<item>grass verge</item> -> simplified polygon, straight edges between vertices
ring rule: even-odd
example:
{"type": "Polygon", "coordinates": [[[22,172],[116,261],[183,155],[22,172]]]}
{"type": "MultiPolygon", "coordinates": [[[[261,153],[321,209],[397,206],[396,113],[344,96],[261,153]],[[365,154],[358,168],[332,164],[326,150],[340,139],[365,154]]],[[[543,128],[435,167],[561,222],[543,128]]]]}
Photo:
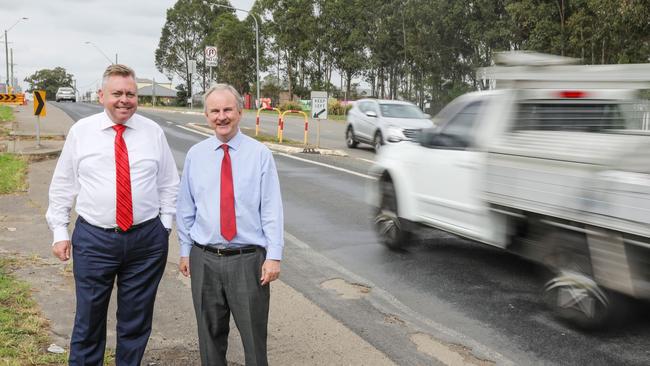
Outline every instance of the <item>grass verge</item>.
{"type": "Polygon", "coordinates": [[[61,365],[66,364],[67,354],[48,354],[46,350],[49,339],[48,329],[50,324],[42,317],[38,308],[31,296],[29,286],[15,279],[11,274],[11,270],[15,268],[18,262],[14,259],[0,258],[0,365],[7,366],[40,365],[61,365]]]}
{"type": "Polygon", "coordinates": [[[24,190],[26,189],[26,184],[27,162],[25,159],[11,154],[0,153],[0,194],[6,194],[24,190]]]}
{"type": "Polygon", "coordinates": [[[7,122],[12,121],[14,120],[13,109],[10,107],[2,105],[0,105],[0,122],[7,122]]]}

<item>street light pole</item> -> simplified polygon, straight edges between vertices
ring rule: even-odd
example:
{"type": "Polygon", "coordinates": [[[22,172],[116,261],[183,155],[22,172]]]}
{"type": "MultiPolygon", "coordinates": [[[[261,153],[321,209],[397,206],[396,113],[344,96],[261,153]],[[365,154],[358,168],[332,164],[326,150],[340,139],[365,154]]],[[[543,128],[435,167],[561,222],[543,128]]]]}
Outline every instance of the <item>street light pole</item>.
{"type": "Polygon", "coordinates": [[[117,52],[115,58],[115,63],[96,45],[92,42],[90,41],[86,41],[85,44],[89,44],[91,45],[98,51],[112,64],[116,64],[117,62],[117,52]]]}
{"type": "Polygon", "coordinates": [[[25,17],[22,17],[16,21],[12,26],[4,30],[5,49],[6,63],[6,82],[5,86],[7,94],[9,91],[9,58],[7,33],[10,30],[22,20],[26,20],[29,18],[25,17]]]}
{"type": "Polygon", "coordinates": [[[213,6],[215,6],[233,9],[238,11],[242,11],[252,16],[254,20],[255,25],[256,37],[256,87],[257,103],[260,103],[260,80],[259,73],[260,75],[259,68],[259,26],[256,15],[247,10],[242,9],[222,4],[209,3],[211,10],[213,6]]]}

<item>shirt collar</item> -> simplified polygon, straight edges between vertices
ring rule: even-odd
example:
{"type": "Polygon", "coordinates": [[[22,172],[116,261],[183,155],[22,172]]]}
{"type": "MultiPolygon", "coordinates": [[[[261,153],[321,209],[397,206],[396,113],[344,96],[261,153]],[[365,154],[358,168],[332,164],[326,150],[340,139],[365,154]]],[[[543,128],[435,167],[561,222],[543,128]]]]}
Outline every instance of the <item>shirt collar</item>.
{"type": "MultiPolygon", "coordinates": [[[[104,129],[112,128],[112,126],[116,124],[112,121],[108,115],[105,110],[102,113],[102,117],[100,125],[101,130],[106,130],[104,129]]],[[[135,129],[135,125],[134,121],[135,113],[131,118],[124,123],[126,127],[135,129]]]]}
{"type": "MultiPolygon", "coordinates": [[[[243,136],[242,132],[238,128],[237,134],[234,136],[227,142],[226,143],[229,147],[229,149],[236,150],[234,151],[238,150],[243,141],[243,136]]],[[[213,142],[214,146],[214,150],[216,150],[220,149],[222,144],[225,144],[215,136],[212,136],[211,138],[213,142]]]]}

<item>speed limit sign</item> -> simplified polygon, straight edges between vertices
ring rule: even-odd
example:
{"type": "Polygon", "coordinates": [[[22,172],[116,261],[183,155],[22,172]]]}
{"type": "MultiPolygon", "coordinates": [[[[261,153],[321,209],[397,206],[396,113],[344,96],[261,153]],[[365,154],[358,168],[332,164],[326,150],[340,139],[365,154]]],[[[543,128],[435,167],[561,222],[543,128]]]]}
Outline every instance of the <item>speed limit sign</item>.
{"type": "Polygon", "coordinates": [[[217,66],[217,47],[213,46],[206,46],[205,49],[205,62],[206,66],[211,66],[209,67],[217,66]]]}

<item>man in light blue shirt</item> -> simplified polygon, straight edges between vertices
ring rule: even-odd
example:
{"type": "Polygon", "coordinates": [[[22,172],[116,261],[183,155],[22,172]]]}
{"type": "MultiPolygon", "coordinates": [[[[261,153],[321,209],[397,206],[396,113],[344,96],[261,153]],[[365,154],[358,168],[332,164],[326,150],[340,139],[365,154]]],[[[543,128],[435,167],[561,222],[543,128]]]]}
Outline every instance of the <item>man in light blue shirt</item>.
{"type": "Polygon", "coordinates": [[[261,143],[241,133],[239,127],[243,104],[241,95],[230,85],[218,84],[206,91],[204,102],[207,122],[215,130],[215,135],[193,146],[186,157],[177,204],[177,224],[181,249],[179,269],[185,276],[191,276],[192,293],[198,327],[200,353],[203,365],[226,365],[226,354],[231,311],[241,335],[245,353],[246,365],[267,365],[267,331],[270,291],[268,284],[278,278],[284,243],[283,232],[283,210],[278,176],[271,151],[261,143]]]}

